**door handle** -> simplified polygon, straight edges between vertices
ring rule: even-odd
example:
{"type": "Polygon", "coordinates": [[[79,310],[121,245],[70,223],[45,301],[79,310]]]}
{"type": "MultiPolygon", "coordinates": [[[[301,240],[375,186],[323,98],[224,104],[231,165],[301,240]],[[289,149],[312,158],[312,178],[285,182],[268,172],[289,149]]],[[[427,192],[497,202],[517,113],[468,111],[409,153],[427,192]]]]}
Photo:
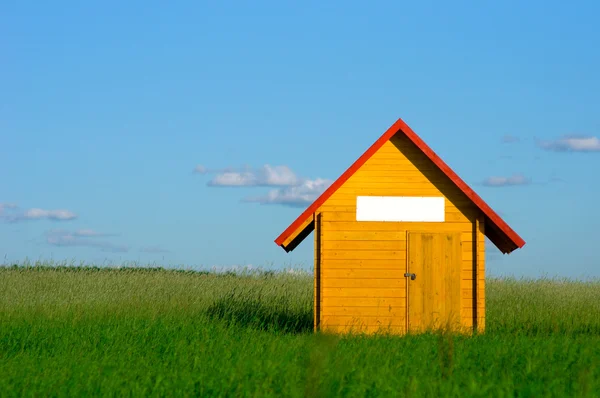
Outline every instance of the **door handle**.
{"type": "Polygon", "coordinates": [[[405,277],[409,277],[412,279],[410,280],[415,280],[416,278],[416,274],[412,273],[405,273],[404,275],[405,277]]]}

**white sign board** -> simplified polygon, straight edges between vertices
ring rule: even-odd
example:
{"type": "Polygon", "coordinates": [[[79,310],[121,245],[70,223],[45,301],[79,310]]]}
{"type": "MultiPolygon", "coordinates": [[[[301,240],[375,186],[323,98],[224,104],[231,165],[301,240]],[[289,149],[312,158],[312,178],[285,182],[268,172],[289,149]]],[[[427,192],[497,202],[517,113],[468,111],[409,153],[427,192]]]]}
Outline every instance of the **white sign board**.
{"type": "Polygon", "coordinates": [[[356,204],[356,217],[357,221],[376,221],[399,222],[445,222],[445,197],[409,197],[387,196],[358,196],[356,204]]]}

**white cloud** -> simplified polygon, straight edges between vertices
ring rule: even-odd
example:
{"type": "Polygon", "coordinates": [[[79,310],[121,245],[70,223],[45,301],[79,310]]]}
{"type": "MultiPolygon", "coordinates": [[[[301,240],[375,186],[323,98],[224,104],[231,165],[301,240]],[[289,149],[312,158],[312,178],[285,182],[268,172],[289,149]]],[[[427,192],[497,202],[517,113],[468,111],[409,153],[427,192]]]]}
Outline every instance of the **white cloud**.
{"type": "Polygon", "coordinates": [[[521,140],[517,137],[509,134],[507,134],[502,137],[502,143],[513,143],[518,142],[521,140]]]}
{"type": "Polygon", "coordinates": [[[252,197],[246,197],[241,201],[265,204],[277,204],[297,207],[301,207],[312,202],[333,182],[322,178],[313,179],[303,178],[296,175],[289,167],[284,165],[274,166],[266,164],[259,168],[254,168],[247,166],[242,168],[208,169],[203,166],[198,166],[194,169],[205,174],[214,173],[215,175],[206,185],[213,187],[276,187],[263,195],[252,197]]]}
{"type": "Polygon", "coordinates": [[[254,186],[258,185],[257,178],[255,174],[251,172],[224,172],[217,175],[211,180],[206,185],[213,186],[231,187],[238,186],[254,186]]]}
{"type": "Polygon", "coordinates": [[[315,201],[331,184],[333,181],[321,178],[313,180],[304,180],[299,185],[270,190],[265,196],[251,197],[243,199],[244,202],[254,202],[262,204],[277,204],[295,207],[302,207],[315,201]]]}
{"type": "Polygon", "coordinates": [[[110,236],[107,234],[103,234],[87,229],[70,232],[65,230],[51,230],[46,232],[46,242],[51,245],[63,247],[71,247],[75,246],[88,247],[94,247],[107,252],[127,252],[129,248],[123,245],[119,245],[109,242],[92,239],[103,236],[110,236]]]}
{"type": "Polygon", "coordinates": [[[493,187],[510,186],[523,185],[527,185],[531,183],[531,180],[527,178],[521,174],[515,174],[509,177],[497,176],[492,176],[485,179],[482,183],[483,185],[493,187]]]}
{"type": "Polygon", "coordinates": [[[289,167],[285,166],[278,166],[272,167],[268,165],[264,165],[262,169],[260,181],[261,185],[270,186],[291,186],[296,185],[300,182],[298,177],[295,174],[289,167]]]}
{"type": "Polygon", "coordinates": [[[201,174],[206,174],[208,170],[202,165],[198,165],[194,168],[193,172],[201,174]]]}
{"type": "Polygon", "coordinates": [[[299,184],[300,180],[290,168],[284,165],[278,166],[272,166],[267,164],[258,169],[246,168],[248,169],[240,171],[232,170],[225,170],[218,173],[213,179],[209,181],[207,185],[212,186],[232,187],[253,186],[293,186],[299,184]]]}
{"type": "Polygon", "coordinates": [[[71,235],[75,237],[106,237],[115,236],[115,234],[102,233],[91,229],[81,229],[70,232],[62,229],[54,229],[48,232],[58,234],[67,234],[71,235]]]}
{"type": "MultiPolygon", "coordinates": [[[[193,173],[202,174],[215,174],[219,173],[232,172],[236,170],[236,168],[230,167],[223,168],[217,169],[208,168],[203,165],[199,164],[199,165],[195,166],[193,170],[193,173]]],[[[247,166],[246,169],[250,169],[247,166]]]]}
{"type": "Polygon", "coordinates": [[[81,229],[74,232],[79,236],[91,237],[98,236],[104,236],[107,234],[100,233],[90,229],[81,229]]]}
{"type": "Polygon", "coordinates": [[[541,149],[558,152],[600,152],[600,141],[599,137],[578,135],[565,135],[558,139],[546,141],[538,139],[537,144],[541,149]]]}
{"type": "Polygon", "coordinates": [[[25,219],[39,219],[62,220],[71,220],[76,218],[77,216],[76,214],[68,210],[62,210],[64,209],[56,210],[48,210],[37,208],[33,208],[25,211],[22,216],[25,219]]]}
{"type": "Polygon", "coordinates": [[[10,203],[10,204],[5,203],[0,205],[0,217],[9,222],[16,222],[30,220],[38,220],[45,219],[55,221],[66,221],[75,219],[79,216],[72,211],[61,209],[49,210],[38,208],[32,208],[20,211],[18,211],[18,206],[15,204],[10,203]],[[7,212],[4,210],[10,210],[7,212]]]}

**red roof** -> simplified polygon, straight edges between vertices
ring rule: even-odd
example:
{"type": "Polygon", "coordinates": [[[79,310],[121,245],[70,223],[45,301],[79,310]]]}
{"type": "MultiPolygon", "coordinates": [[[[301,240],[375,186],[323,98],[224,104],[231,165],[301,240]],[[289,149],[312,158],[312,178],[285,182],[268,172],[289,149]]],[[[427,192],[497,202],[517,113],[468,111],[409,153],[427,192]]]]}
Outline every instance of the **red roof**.
{"type": "Polygon", "coordinates": [[[299,241],[284,247],[283,243],[302,225],[308,221],[319,207],[345,182],[380,148],[397,133],[402,133],[420,149],[485,215],[485,235],[504,253],[509,253],[516,249],[524,246],[525,241],[495,212],[419,137],[402,119],[399,119],[374,143],[334,182],[295,220],[275,240],[276,244],[283,247],[287,251],[292,251],[313,229],[315,225],[310,224],[306,226],[307,231],[300,235],[299,241]]]}

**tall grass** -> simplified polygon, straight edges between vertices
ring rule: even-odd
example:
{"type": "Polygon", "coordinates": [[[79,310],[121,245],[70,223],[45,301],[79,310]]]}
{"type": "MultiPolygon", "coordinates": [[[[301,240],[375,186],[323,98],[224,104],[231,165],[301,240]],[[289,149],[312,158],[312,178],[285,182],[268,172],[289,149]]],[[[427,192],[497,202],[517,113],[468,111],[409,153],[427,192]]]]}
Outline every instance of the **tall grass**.
{"type": "Polygon", "coordinates": [[[600,282],[557,279],[521,280],[506,278],[487,279],[486,334],[471,336],[458,336],[442,333],[406,337],[388,336],[335,336],[312,333],[312,276],[304,273],[268,272],[215,273],[154,269],[36,266],[0,267],[0,396],[76,396],[99,395],[183,396],[412,396],[600,396],[600,282]]]}
{"type": "Polygon", "coordinates": [[[488,330],[493,333],[509,333],[515,335],[523,334],[530,335],[551,335],[560,334],[575,335],[579,334],[588,335],[600,335],[600,280],[574,281],[564,278],[519,279],[513,278],[495,278],[488,280],[486,289],[487,303],[487,316],[490,320],[488,330]]]}

